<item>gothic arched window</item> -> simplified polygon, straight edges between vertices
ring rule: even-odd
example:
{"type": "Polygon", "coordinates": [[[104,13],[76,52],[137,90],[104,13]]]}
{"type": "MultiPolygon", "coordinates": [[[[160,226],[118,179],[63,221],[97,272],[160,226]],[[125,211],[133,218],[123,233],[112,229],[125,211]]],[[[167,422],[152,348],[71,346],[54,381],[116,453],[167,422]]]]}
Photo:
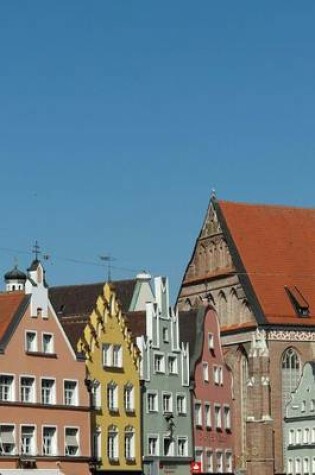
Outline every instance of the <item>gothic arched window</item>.
{"type": "Polygon", "coordinates": [[[285,404],[289,401],[291,394],[296,389],[300,379],[301,373],[301,361],[299,356],[297,352],[294,348],[290,347],[283,353],[282,360],[282,392],[283,408],[285,408],[285,404]]]}

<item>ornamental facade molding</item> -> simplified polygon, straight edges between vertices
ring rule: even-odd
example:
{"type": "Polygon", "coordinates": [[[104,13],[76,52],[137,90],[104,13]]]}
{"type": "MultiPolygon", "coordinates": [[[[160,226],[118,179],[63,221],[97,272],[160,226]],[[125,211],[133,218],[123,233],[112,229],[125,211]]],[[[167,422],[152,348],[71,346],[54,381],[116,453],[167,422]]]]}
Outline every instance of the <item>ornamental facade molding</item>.
{"type": "Polygon", "coordinates": [[[267,339],[270,341],[274,340],[277,341],[304,341],[315,342],[315,331],[305,330],[299,331],[301,330],[270,330],[267,334],[267,339]]]}

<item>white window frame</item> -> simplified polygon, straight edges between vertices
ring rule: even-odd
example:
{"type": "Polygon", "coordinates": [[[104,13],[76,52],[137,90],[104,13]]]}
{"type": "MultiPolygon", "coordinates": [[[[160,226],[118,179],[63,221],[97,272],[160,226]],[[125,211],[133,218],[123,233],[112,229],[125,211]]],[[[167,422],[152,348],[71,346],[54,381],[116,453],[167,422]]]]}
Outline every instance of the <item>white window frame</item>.
{"type": "Polygon", "coordinates": [[[162,353],[154,353],[154,372],[157,374],[161,374],[165,373],[165,355],[162,353]]]}
{"type": "Polygon", "coordinates": [[[162,336],[164,344],[165,343],[169,343],[169,328],[167,327],[163,327],[162,332],[162,336]]]}
{"type": "Polygon", "coordinates": [[[212,473],[214,470],[214,454],[213,449],[209,448],[211,449],[206,449],[206,470],[208,473],[212,473]]]}
{"type": "Polygon", "coordinates": [[[203,382],[209,383],[209,367],[208,362],[204,361],[202,361],[202,370],[203,382]]]}
{"type": "Polygon", "coordinates": [[[222,430],[222,408],[220,404],[215,403],[214,406],[214,411],[215,425],[215,429],[218,430],[222,430]]]}
{"type": "Polygon", "coordinates": [[[186,415],[187,413],[187,401],[186,394],[182,393],[178,393],[177,395],[176,393],[176,409],[177,415],[186,415]]]}
{"type": "Polygon", "coordinates": [[[231,449],[229,449],[225,451],[225,472],[230,473],[232,473],[233,469],[233,453],[231,449]]]}
{"type": "Polygon", "coordinates": [[[212,332],[208,332],[208,349],[210,350],[214,350],[214,334],[212,332]]]}
{"type": "Polygon", "coordinates": [[[58,455],[57,436],[57,426],[46,425],[42,425],[42,452],[44,456],[54,456],[58,455]],[[54,432],[51,439],[51,450],[45,451],[47,450],[46,445],[46,441],[45,430],[47,429],[52,429],[54,432]]]}
{"type": "Polygon", "coordinates": [[[194,403],[194,410],[195,426],[198,427],[202,427],[203,423],[202,416],[202,405],[201,401],[197,400],[194,403]]]}
{"type": "Polygon", "coordinates": [[[76,426],[67,426],[65,427],[64,428],[64,452],[66,456],[71,457],[78,457],[80,454],[80,428],[76,426]],[[72,444],[67,445],[67,431],[71,431],[75,433],[68,436],[73,437],[77,438],[76,439],[77,444],[76,445],[72,444]],[[72,452],[72,448],[76,448],[76,452],[74,453],[68,453],[72,452]],[[71,449],[69,452],[69,448],[71,448],[71,449]]]}
{"type": "Polygon", "coordinates": [[[36,455],[37,451],[36,442],[37,439],[36,434],[36,426],[33,424],[25,424],[27,423],[20,425],[20,453],[24,455],[36,455]],[[25,436],[27,437],[26,433],[22,431],[26,429],[32,429],[32,431],[30,437],[30,442],[29,446],[25,446],[23,442],[25,436]]]}
{"type": "Polygon", "coordinates": [[[177,439],[177,456],[182,457],[187,457],[188,455],[188,440],[187,436],[178,436],[177,439]]]}
{"type": "Polygon", "coordinates": [[[215,453],[216,472],[217,473],[223,473],[223,454],[222,450],[216,450],[215,453]]]}
{"type": "Polygon", "coordinates": [[[7,423],[2,423],[0,426],[0,455],[2,456],[6,456],[15,455],[17,451],[16,440],[16,426],[15,424],[7,423]],[[5,431],[7,432],[11,432],[12,440],[12,442],[4,441],[2,439],[2,431],[4,432],[2,428],[6,428],[13,429],[10,431],[5,431]],[[9,447],[6,446],[12,446],[10,451],[4,450],[9,447]]]}
{"type": "Polygon", "coordinates": [[[52,405],[56,404],[56,380],[55,378],[47,377],[42,377],[41,380],[41,404],[46,405],[52,405]],[[47,394],[42,391],[44,390],[43,383],[47,381],[53,382],[52,383],[50,390],[48,400],[49,398],[49,402],[47,402],[46,398],[47,394]]]}
{"type": "Polygon", "coordinates": [[[119,410],[118,390],[118,386],[116,382],[112,381],[107,385],[107,407],[109,412],[118,412],[119,410]]]}
{"type": "Polygon", "coordinates": [[[119,458],[119,432],[117,427],[115,426],[111,426],[108,428],[107,441],[107,456],[109,461],[112,462],[118,462],[119,458]]]}
{"type": "Polygon", "coordinates": [[[112,366],[115,368],[122,368],[123,366],[123,350],[122,345],[114,344],[112,347],[113,355],[112,362],[112,366]]]}
{"type": "Polygon", "coordinates": [[[147,413],[154,412],[158,412],[158,392],[154,391],[148,391],[147,394],[147,413]],[[151,402],[153,403],[153,407],[151,407],[151,402]]]}
{"type": "Polygon", "coordinates": [[[159,435],[157,434],[148,434],[147,437],[147,452],[149,456],[159,456],[160,452],[159,447],[159,435]],[[156,450],[152,451],[152,447],[150,443],[151,439],[153,441],[154,439],[155,443],[154,446],[156,450]]]}
{"type": "Polygon", "coordinates": [[[124,450],[125,458],[127,462],[131,462],[135,460],[135,432],[134,428],[131,426],[125,429],[124,438],[124,450]]]}
{"type": "Polygon", "coordinates": [[[10,402],[15,401],[15,376],[16,375],[12,374],[1,373],[0,376],[0,401],[6,401],[10,402]],[[6,377],[9,380],[5,381],[6,377]],[[1,380],[3,377],[3,381],[1,380]]]}
{"type": "Polygon", "coordinates": [[[174,439],[169,436],[163,436],[163,456],[168,457],[174,457],[175,455],[175,443],[174,439]],[[167,452],[165,449],[166,448],[165,444],[167,440],[169,443],[167,452]]]}
{"type": "Polygon", "coordinates": [[[125,412],[128,413],[134,413],[135,411],[135,400],[134,396],[135,390],[133,384],[129,383],[124,386],[124,398],[125,412]]]}
{"type": "Polygon", "coordinates": [[[170,392],[163,392],[162,395],[162,399],[163,413],[173,413],[173,394],[170,392]]]}
{"type": "Polygon", "coordinates": [[[42,352],[45,354],[54,354],[55,350],[54,349],[54,333],[44,332],[42,334],[42,352]],[[46,347],[45,338],[46,337],[50,337],[50,341],[49,342],[48,347],[46,347]]]}
{"type": "Polygon", "coordinates": [[[206,429],[211,429],[212,427],[211,407],[211,403],[210,402],[206,402],[204,403],[204,407],[205,421],[206,429]]]}
{"type": "Polygon", "coordinates": [[[113,353],[112,348],[113,348],[112,344],[107,343],[103,343],[102,348],[102,359],[103,367],[108,368],[113,366],[113,353]]]}
{"type": "Polygon", "coordinates": [[[168,371],[170,375],[177,375],[178,373],[178,359],[176,355],[168,355],[168,371]]]}
{"type": "Polygon", "coordinates": [[[31,375],[26,375],[22,374],[24,375],[20,375],[19,383],[20,391],[20,401],[24,403],[35,403],[36,401],[36,386],[35,377],[31,375]],[[23,385],[22,382],[23,379],[31,381],[31,385],[23,385]],[[28,393],[28,389],[30,390],[29,395],[30,395],[29,399],[24,396],[28,393]]]}
{"type": "Polygon", "coordinates": [[[64,379],[63,382],[63,391],[64,405],[69,406],[77,406],[79,405],[78,394],[78,381],[76,380],[68,379],[64,379]],[[70,393],[70,389],[65,387],[69,384],[75,385],[73,386],[75,387],[71,389],[71,396],[70,393]]]}
{"type": "Polygon", "coordinates": [[[25,330],[25,352],[27,353],[31,353],[38,352],[38,340],[37,331],[31,330],[25,330]],[[29,344],[28,337],[29,335],[33,335],[34,336],[34,340],[32,342],[30,346],[29,344]]]}
{"type": "Polygon", "coordinates": [[[229,405],[224,405],[223,408],[224,425],[224,429],[227,431],[231,431],[231,409],[229,405]]]}

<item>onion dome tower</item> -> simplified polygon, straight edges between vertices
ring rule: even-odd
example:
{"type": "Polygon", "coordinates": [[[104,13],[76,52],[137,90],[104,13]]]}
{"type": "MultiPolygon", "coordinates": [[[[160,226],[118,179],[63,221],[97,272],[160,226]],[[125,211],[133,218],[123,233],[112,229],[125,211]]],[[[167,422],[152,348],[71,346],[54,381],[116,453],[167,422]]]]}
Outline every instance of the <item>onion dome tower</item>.
{"type": "Polygon", "coordinates": [[[7,292],[24,290],[27,278],[26,274],[18,269],[17,265],[15,265],[13,269],[9,271],[4,275],[4,279],[6,284],[6,290],[7,292]]]}

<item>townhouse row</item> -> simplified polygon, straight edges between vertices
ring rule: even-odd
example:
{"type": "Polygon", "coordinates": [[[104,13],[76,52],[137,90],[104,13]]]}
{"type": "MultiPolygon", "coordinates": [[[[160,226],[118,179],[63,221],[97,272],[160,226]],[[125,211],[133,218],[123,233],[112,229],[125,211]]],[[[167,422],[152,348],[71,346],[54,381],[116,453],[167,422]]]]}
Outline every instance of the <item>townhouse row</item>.
{"type": "Polygon", "coordinates": [[[6,291],[0,294],[0,468],[2,475],[13,469],[18,473],[25,473],[78,475],[92,473],[174,474],[179,475],[191,473],[191,462],[197,462],[198,471],[210,473],[231,473],[233,469],[233,444],[231,375],[224,361],[219,338],[219,326],[215,312],[210,306],[179,313],[170,308],[168,282],[166,278],[155,278],[153,289],[151,277],[142,273],[135,279],[107,284],[95,284],[47,288],[43,266],[36,258],[26,274],[15,268],[5,275],[6,291]]]}

